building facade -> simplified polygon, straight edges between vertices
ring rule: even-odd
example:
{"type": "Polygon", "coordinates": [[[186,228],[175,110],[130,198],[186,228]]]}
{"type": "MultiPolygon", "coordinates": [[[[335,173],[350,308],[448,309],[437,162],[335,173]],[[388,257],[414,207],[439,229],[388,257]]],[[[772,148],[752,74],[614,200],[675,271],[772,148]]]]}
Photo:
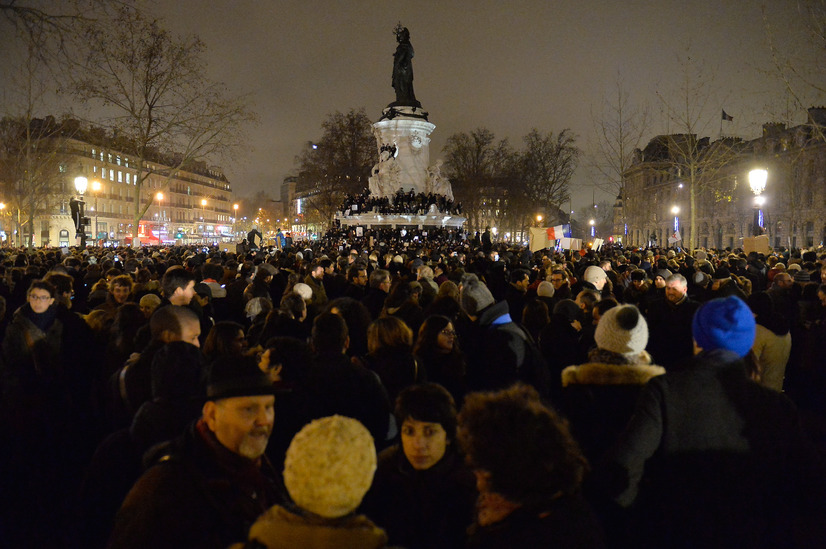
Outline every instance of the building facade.
{"type": "Polygon", "coordinates": [[[770,247],[807,248],[823,245],[826,237],[826,108],[809,109],[808,123],[790,128],[778,123],[765,123],[761,137],[750,141],[726,138],[713,142],[687,135],[656,136],[643,150],[637,150],[634,163],[624,175],[625,198],[619,197],[614,209],[615,236],[629,246],[680,246],[686,248],[741,248],[744,238],[760,233],[768,235],[770,247]],[[756,206],[754,193],[749,184],[749,172],[757,167],[768,171],[768,181],[761,195],[762,206],[756,206]],[[680,144],[693,140],[699,152],[696,163],[685,162],[680,144]],[[692,207],[696,213],[693,243],[689,243],[692,207]],[[694,185],[687,169],[695,169],[694,185]],[[759,228],[755,232],[755,218],[759,228]]]}
{"type": "MultiPolygon", "coordinates": [[[[153,155],[156,161],[148,161],[145,168],[151,174],[142,184],[140,202],[136,204],[138,175],[136,160],[118,149],[115,139],[107,139],[102,130],[79,130],[76,123],[70,132],[50,139],[49,145],[55,148],[59,173],[53,186],[50,203],[41,205],[34,220],[34,246],[72,246],[77,244],[74,222],[70,214],[70,199],[80,197],[75,184],[76,177],[86,177],[87,187],[81,198],[85,204],[85,216],[91,219],[86,229],[88,245],[130,245],[132,238],[135,208],[149,205],[139,224],[139,237],[142,244],[175,244],[225,242],[234,240],[234,216],[231,185],[220,168],[210,167],[203,162],[192,162],[168,179],[171,161],[165,163],[161,155],[153,155]]],[[[28,224],[22,224],[22,240],[11,234],[13,242],[20,243],[27,241],[29,231],[28,224]]]]}

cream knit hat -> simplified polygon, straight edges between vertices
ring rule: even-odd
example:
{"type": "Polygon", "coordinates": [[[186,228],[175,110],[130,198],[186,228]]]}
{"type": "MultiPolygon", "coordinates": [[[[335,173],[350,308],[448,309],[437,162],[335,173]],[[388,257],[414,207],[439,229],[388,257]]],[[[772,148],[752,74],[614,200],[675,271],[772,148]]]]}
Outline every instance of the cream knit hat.
{"type": "Polygon", "coordinates": [[[595,340],[599,348],[621,354],[631,358],[635,357],[645,350],[648,340],[648,327],[644,318],[634,305],[621,305],[608,310],[600,319],[595,332],[595,340]]]}
{"type": "Polygon", "coordinates": [[[287,451],[283,476],[285,485],[292,499],[299,507],[326,518],[337,518],[348,514],[356,509],[371,485],[377,462],[374,442],[368,430],[356,419],[335,415],[313,421],[304,427],[293,439],[287,451]]]}

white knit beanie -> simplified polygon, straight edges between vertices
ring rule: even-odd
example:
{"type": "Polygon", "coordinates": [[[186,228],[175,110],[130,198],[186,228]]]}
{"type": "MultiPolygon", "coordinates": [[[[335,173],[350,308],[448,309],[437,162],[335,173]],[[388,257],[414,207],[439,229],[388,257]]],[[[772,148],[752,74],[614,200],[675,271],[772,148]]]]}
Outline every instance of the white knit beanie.
{"type": "Polygon", "coordinates": [[[648,327],[644,318],[635,305],[621,305],[610,309],[601,316],[595,332],[595,340],[599,348],[634,358],[645,350],[648,340],[648,327]]]}
{"type": "Polygon", "coordinates": [[[313,421],[304,427],[293,439],[287,451],[283,476],[285,485],[292,499],[299,507],[326,518],[335,518],[344,516],[356,509],[371,485],[377,464],[375,445],[369,431],[356,419],[335,415],[313,421]]]}

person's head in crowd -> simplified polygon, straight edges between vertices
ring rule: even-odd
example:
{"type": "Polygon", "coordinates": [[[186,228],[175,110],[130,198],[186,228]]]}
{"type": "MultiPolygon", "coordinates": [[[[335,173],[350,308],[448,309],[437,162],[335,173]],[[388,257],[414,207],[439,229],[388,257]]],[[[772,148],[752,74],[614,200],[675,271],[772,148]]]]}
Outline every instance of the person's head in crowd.
{"type": "Polygon", "coordinates": [[[678,304],[687,296],[687,281],[683,275],[679,273],[676,273],[671,275],[666,279],[665,296],[668,301],[673,304],[678,304]]]}
{"type": "Polygon", "coordinates": [[[32,311],[36,314],[43,314],[55,303],[56,290],[55,286],[48,282],[43,280],[33,280],[27,291],[27,301],[32,311]]]}
{"type": "Polygon", "coordinates": [[[597,291],[586,289],[579,292],[576,297],[575,301],[586,316],[590,316],[591,313],[595,304],[601,300],[601,296],[597,291]]]}
{"type": "Polygon", "coordinates": [[[563,286],[567,284],[567,276],[564,269],[556,268],[552,270],[549,280],[556,290],[559,290],[563,286]]]}
{"type": "Polygon", "coordinates": [[[220,264],[208,262],[202,266],[202,274],[205,282],[208,281],[218,283],[220,284],[224,276],[224,269],[220,264]]]}
{"type": "Polygon", "coordinates": [[[414,354],[421,355],[430,353],[441,354],[448,354],[458,351],[458,343],[457,334],[454,326],[450,319],[441,315],[433,315],[424,320],[420,328],[414,349],[414,354]]]}
{"type": "Polygon", "coordinates": [[[309,275],[315,280],[319,280],[323,279],[324,273],[324,266],[319,262],[313,262],[310,267],[309,271],[309,275]]]}
{"type": "Polygon", "coordinates": [[[200,348],[199,337],[201,333],[199,320],[196,314],[186,307],[172,305],[159,308],[154,312],[150,319],[150,330],[153,340],[168,343],[174,341],[184,341],[200,348]]]}
{"type": "Polygon", "coordinates": [[[530,284],[530,274],[527,270],[523,269],[516,269],[511,272],[510,277],[510,282],[512,286],[522,293],[526,292],[530,284]]]}
{"type": "Polygon", "coordinates": [[[427,470],[439,463],[455,442],[457,421],[457,411],[453,398],[445,388],[435,383],[425,383],[410,386],[401,391],[396,400],[394,413],[396,421],[400,428],[401,446],[405,457],[414,470],[427,470]]]}
{"type": "Polygon", "coordinates": [[[537,297],[553,298],[555,291],[555,287],[551,282],[542,280],[537,287],[537,297]]]}
{"type": "Polygon", "coordinates": [[[458,285],[454,282],[450,280],[446,280],[440,284],[438,293],[437,294],[437,298],[443,298],[448,297],[453,299],[458,303],[460,298],[460,294],[458,285]]]}
{"type": "Polygon", "coordinates": [[[219,321],[214,324],[210,330],[204,342],[203,351],[204,355],[208,360],[212,360],[220,356],[242,356],[247,347],[246,336],[245,337],[243,326],[234,321],[219,321]]]}
{"type": "Polygon", "coordinates": [[[307,316],[307,302],[297,293],[293,291],[283,296],[280,305],[280,312],[286,315],[290,318],[300,321],[300,322],[305,320],[307,316]]]}
{"type": "Polygon", "coordinates": [[[353,263],[347,271],[347,278],[348,282],[357,286],[365,287],[367,284],[368,278],[366,266],[361,263],[353,263]]]}
{"type": "Polygon", "coordinates": [[[655,271],[653,275],[653,283],[656,288],[661,289],[666,288],[666,280],[671,276],[671,272],[666,269],[660,269],[655,271]]]}
{"type": "Polygon", "coordinates": [[[733,296],[715,299],[702,304],[695,314],[692,323],[692,331],[695,347],[695,352],[719,350],[732,351],[742,358],[750,350],[754,342],[756,330],[754,315],[747,305],[740,298],[733,296]]]}
{"type": "Polygon", "coordinates": [[[484,282],[480,281],[476,275],[472,274],[467,274],[462,277],[460,292],[460,304],[467,315],[473,319],[477,319],[481,312],[496,302],[484,282]]]}
{"type": "Polygon", "coordinates": [[[140,309],[147,319],[151,317],[154,312],[162,302],[161,298],[155,294],[150,293],[141,297],[139,304],[140,309]]]}
{"type": "Polygon", "coordinates": [[[573,300],[569,299],[562,299],[554,307],[552,314],[561,319],[567,324],[571,325],[578,331],[582,329],[585,318],[584,310],[573,300]]]}
{"type": "Polygon", "coordinates": [[[413,336],[412,332],[405,322],[398,318],[393,316],[388,316],[375,319],[368,327],[367,334],[368,352],[372,354],[377,352],[382,349],[408,349],[412,347],[413,340],[413,336]]]}
{"type": "Polygon", "coordinates": [[[347,350],[349,346],[349,336],[346,323],[342,317],[336,314],[329,312],[323,312],[314,319],[311,335],[312,348],[315,354],[321,356],[336,356],[344,354],[347,350]]]}
{"type": "Polygon", "coordinates": [[[167,269],[162,277],[161,286],[164,297],[174,305],[184,306],[189,304],[194,296],[195,278],[194,274],[180,266],[174,266],[167,269]]]}
{"type": "Polygon", "coordinates": [[[132,278],[128,275],[121,275],[111,279],[109,282],[108,290],[112,297],[112,298],[117,305],[121,305],[125,303],[131,293],[133,284],[132,278]]]}
{"type": "Polygon", "coordinates": [[[56,293],[55,297],[57,302],[67,308],[71,308],[72,304],[72,297],[74,293],[73,284],[74,286],[74,279],[68,274],[52,271],[50,271],[43,279],[54,285],[56,289],[56,293]]]}
{"type": "Polygon", "coordinates": [[[135,338],[139,329],[147,324],[147,318],[141,310],[138,304],[128,302],[118,308],[115,313],[113,322],[110,329],[115,345],[119,347],[126,346],[130,348],[134,343],[135,338]]]}
{"type": "Polygon", "coordinates": [[[259,368],[267,374],[273,383],[285,382],[292,384],[297,383],[304,379],[312,359],[312,353],[308,344],[296,338],[279,336],[271,338],[266,342],[260,355],[258,364],[259,368]]]}
{"type": "MultiPolygon", "coordinates": [[[[287,451],[284,466],[284,484],[293,502],[300,508],[324,519],[335,519],[350,514],[358,507],[371,485],[377,465],[375,445],[369,432],[358,420],[336,415],[314,420],[304,426],[293,439],[287,451]]],[[[253,526],[249,537],[254,538],[257,530],[253,526]]]]}
{"type": "Polygon", "coordinates": [[[240,357],[222,356],[211,363],[208,369],[206,389],[206,400],[202,409],[202,420],[221,445],[230,451],[254,462],[263,456],[274,424],[274,406],[275,400],[273,386],[269,377],[259,369],[254,357],[240,357]]]}
{"type": "Polygon", "coordinates": [[[550,322],[550,316],[547,304],[540,300],[529,300],[523,308],[522,315],[522,325],[532,334],[536,333],[550,322]]]}
{"type": "Polygon", "coordinates": [[[204,394],[204,388],[205,368],[204,357],[198,348],[187,342],[179,341],[173,341],[160,348],[153,358],[151,368],[151,386],[153,399],[168,399],[173,400],[202,398],[204,394]]]}
{"type": "Polygon", "coordinates": [[[794,281],[791,275],[787,272],[781,272],[775,275],[772,286],[781,290],[787,290],[791,289],[794,285],[794,281]]]}
{"type": "Polygon", "coordinates": [[[618,304],[617,300],[611,297],[602,300],[596,303],[593,308],[592,313],[593,324],[597,325],[604,314],[609,310],[619,305],[618,304]]]}
{"type": "Polygon", "coordinates": [[[259,319],[266,319],[266,317],[274,307],[271,301],[268,297],[256,297],[249,300],[244,307],[244,313],[247,319],[251,322],[253,322],[259,319]]]}
{"type": "Polygon", "coordinates": [[[194,291],[195,293],[194,298],[198,303],[202,307],[207,307],[211,303],[212,297],[212,288],[207,284],[202,282],[200,283],[196,283],[194,287],[194,291]]]}
{"type": "Polygon", "coordinates": [[[635,270],[631,271],[630,276],[631,283],[636,290],[643,290],[645,286],[647,276],[644,270],[640,269],[635,270]]]}
{"type": "Polygon", "coordinates": [[[368,353],[367,333],[368,327],[372,320],[369,311],[365,305],[359,301],[349,297],[341,297],[333,300],[328,303],[325,310],[342,317],[346,323],[350,337],[348,348],[348,353],[352,356],[361,356],[368,353]]]}
{"type": "Polygon", "coordinates": [[[524,384],[518,384],[501,391],[472,393],[467,396],[458,418],[457,438],[477,479],[477,487],[482,495],[490,493],[499,494],[509,502],[529,509],[540,510],[547,504],[562,495],[573,495],[578,492],[587,468],[587,462],[564,422],[554,411],[543,404],[536,390],[524,384]]]}
{"type": "Polygon", "coordinates": [[[389,271],[385,269],[374,269],[370,275],[369,282],[370,288],[378,289],[386,293],[389,293],[392,284],[392,280],[389,271]]]}
{"type": "Polygon", "coordinates": [[[599,291],[601,291],[607,282],[607,276],[604,270],[597,266],[592,265],[592,266],[587,267],[583,275],[583,280],[591,284],[599,291]]]}
{"type": "Polygon", "coordinates": [[[597,325],[594,337],[598,349],[620,355],[629,363],[636,363],[647,346],[649,334],[647,322],[635,305],[619,305],[615,303],[612,308],[605,311],[597,325]]]}

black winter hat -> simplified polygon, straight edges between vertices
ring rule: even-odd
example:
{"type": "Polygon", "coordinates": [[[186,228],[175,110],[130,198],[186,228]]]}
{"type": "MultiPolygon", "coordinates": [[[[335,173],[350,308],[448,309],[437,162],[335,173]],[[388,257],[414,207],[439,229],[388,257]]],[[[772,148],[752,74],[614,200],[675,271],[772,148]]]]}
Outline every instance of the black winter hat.
{"type": "Polygon", "coordinates": [[[275,394],[275,389],[268,375],[261,370],[253,357],[246,357],[231,356],[218,358],[210,364],[206,387],[206,399],[215,401],[226,398],[248,396],[262,396],[275,394]]]}

